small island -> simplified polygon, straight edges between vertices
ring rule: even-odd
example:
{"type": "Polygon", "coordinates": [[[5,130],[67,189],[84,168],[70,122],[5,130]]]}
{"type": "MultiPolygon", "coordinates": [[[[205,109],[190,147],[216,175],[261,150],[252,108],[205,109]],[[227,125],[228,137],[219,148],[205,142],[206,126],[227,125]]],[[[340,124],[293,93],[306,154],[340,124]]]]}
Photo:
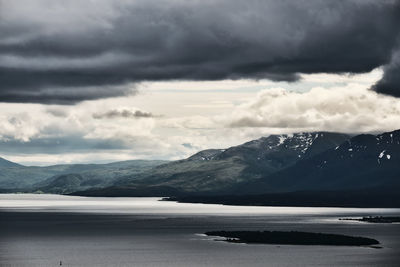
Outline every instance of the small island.
{"type": "Polygon", "coordinates": [[[261,244],[299,245],[323,245],[346,246],[367,246],[378,245],[379,241],[370,238],[349,236],[336,234],[316,233],[292,231],[288,232],[280,231],[212,231],[204,233],[205,235],[222,237],[227,238],[221,241],[236,243],[261,244]]]}
{"type": "Polygon", "coordinates": [[[341,218],[338,220],[345,220],[356,221],[372,223],[400,223],[400,217],[392,217],[374,216],[367,216],[369,217],[355,218],[341,218]]]}

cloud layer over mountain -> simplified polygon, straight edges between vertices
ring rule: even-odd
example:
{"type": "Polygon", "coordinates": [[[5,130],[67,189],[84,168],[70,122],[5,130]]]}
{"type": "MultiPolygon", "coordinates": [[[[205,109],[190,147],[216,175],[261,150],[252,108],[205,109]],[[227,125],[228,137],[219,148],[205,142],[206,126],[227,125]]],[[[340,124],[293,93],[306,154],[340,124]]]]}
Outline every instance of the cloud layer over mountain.
{"type": "Polygon", "coordinates": [[[384,66],[384,77],[373,88],[378,92],[400,97],[398,72],[399,62],[400,2],[395,0],[381,1],[364,0],[334,1],[235,1],[229,0],[211,1],[143,1],[102,1],[64,1],[42,0],[32,1],[12,0],[0,0],[0,101],[71,104],[84,100],[118,96],[135,93],[135,83],[143,81],[168,80],[207,80],[253,78],[267,78],[272,80],[295,81],[300,77],[298,73],[357,73],[368,72],[377,67],[384,66]]]}

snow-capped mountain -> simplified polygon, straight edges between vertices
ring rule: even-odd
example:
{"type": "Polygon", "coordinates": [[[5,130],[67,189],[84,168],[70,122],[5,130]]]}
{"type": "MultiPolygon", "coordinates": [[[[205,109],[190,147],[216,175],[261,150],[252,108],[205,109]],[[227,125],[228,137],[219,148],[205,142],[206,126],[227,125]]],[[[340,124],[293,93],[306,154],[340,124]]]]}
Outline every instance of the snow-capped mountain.
{"type": "MultiPolygon", "coordinates": [[[[285,152],[291,154],[286,156],[293,156],[297,158],[305,158],[321,152],[338,145],[349,139],[350,137],[344,134],[327,132],[313,132],[309,133],[301,133],[278,135],[273,135],[248,142],[239,146],[230,148],[221,152],[216,158],[223,158],[232,156],[235,154],[240,154],[241,151],[253,151],[253,156],[257,156],[255,160],[271,160],[270,156],[276,153],[281,153],[285,152]]],[[[243,157],[251,156],[244,152],[243,157]]]]}
{"type": "Polygon", "coordinates": [[[255,182],[250,182],[241,188],[245,191],[254,193],[275,192],[287,192],[301,190],[336,190],[394,186],[400,186],[400,130],[377,135],[368,135],[364,134],[356,136],[335,147],[314,156],[299,161],[294,165],[274,174],[265,176],[265,177],[255,182]]]}

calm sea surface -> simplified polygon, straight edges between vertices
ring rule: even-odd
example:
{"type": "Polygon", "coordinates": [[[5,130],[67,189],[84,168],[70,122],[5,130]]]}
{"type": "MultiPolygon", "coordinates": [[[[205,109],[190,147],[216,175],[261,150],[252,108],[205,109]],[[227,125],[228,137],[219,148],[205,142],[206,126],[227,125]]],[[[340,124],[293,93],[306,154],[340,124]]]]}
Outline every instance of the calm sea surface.
{"type": "Polygon", "coordinates": [[[0,266],[59,266],[62,260],[62,266],[400,266],[400,224],[376,224],[337,220],[343,217],[355,217],[379,215],[400,215],[400,209],[319,208],[283,207],[250,207],[197,204],[189,204],[161,201],[157,198],[93,198],[52,195],[27,195],[1,194],[0,199],[0,266]],[[216,241],[201,234],[211,230],[291,230],[345,234],[375,238],[381,242],[382,249],[365,247],[262,245],[235,244],[216,241]]]}

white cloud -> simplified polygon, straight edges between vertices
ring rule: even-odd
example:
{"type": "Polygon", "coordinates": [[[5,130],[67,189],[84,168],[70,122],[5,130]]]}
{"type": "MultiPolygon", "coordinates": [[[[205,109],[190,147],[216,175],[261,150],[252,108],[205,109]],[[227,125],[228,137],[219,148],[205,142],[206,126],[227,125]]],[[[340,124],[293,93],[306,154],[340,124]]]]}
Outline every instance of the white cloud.
{"type": "Polygon", "coordinates": [[[40,130],[35,121],[29,114],[25,113],[19,113],[11,116],[3,115],[0,116],[0,140],[7,141],[15,139],[24,142],[28,141],[33,137],[39,134],[40,130]]]}
{"type": "Polygon", "coordinates": [[[400,128],[400,101],[393,97],[381,95],[367,89],[364,85],[356,84],[349,84],[342,87],[334,87],[330,88],[316,87],[305,93],[293,92],[289,92],[281,88],[273,88],[261,91],[254,100],[244,104],[237,108],[227,120],[231,121],[227,124],[232,127],[261,127],[270,128],[286,132],[299,130],[304,131],[314,131],[319,130],[344,132],[353,133],[383,131],[387,131],[400,128]]]}
{"type": "Polygon", "coordinates": [[[300,75],[302,82],[307,83],[331,84],[344,83],[355,83],[367,85],[371,85],[374,84],[382,78],[383,72],[382,68],[377,68],[368,73],[356,74],[349,73],[340,75],[336,74],[325,73],[313,74],[302,74],[300,75]]]}

